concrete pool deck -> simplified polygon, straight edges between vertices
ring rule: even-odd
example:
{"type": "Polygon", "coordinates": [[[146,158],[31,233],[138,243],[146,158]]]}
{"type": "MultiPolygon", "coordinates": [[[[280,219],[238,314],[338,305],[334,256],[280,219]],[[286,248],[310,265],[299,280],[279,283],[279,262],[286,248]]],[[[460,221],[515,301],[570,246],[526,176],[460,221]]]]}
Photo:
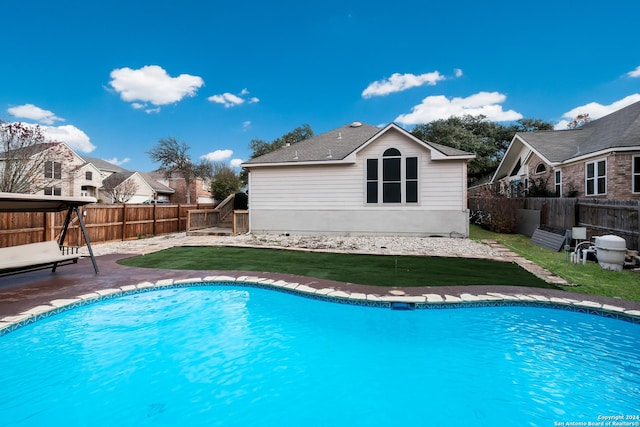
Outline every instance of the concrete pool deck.
{"type": "MultiPolygon", "coordinates": [[[[138,241],[128,243],[126,253],[114,253],[107,250],[108,246],[94,245],[100,274],[94,274],[90,258],[83,258],[77,264],[60,267],[55,273],[44,270],[0,278],[0,335],[37,319],[68,308],[128,293],[205,283],[222,284],[233,283],[270,288],[315,298],[361,305],[404,308],[435,308],[506,304],[545,306],[599,314],[640,323],[640,302],[583,294],[561,290],[506,286],[386,287],[352,284],[279,273],[240,271],[213,271],[148,269],[118,265],[118,260],[142,253],[147,253],[178,245],[198,246],[212,243],[210,238],[180,238],[161,243],[138,241]]],[[[546,281],[563,287],[572,285],[534,264],[521,258],[494,242],[486,242],[491,257],[514,262],[546,281]]]]}

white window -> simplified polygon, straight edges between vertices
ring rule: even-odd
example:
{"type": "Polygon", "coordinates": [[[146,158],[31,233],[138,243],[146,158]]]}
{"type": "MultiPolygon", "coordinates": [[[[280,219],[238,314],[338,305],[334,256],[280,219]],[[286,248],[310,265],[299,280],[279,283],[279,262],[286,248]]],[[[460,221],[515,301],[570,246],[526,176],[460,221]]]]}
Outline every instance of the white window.
{"type": "Polygon", "coordinates": [[[586,169],[586,195],[601,195],[606,194],[606,160],[603,159],[592,162],[585,163],[586,169]]]}
{"type": "Polygon", "coordinates": [[[56,179],[61,179],[62,173],[61,163],[52,161],[46,161],[44,166],[45,168],[44,172],[45,178],[56,179]]]}
{"type": "Polygon", "coordinates": [[[366,159],[366,200],[367,204],[411,204],[418,203],[418,157],[403,157],[400,151],[394,148],[390,148],[385,151],[381,159],[375,158],[366,159]]]}
{"type": "Polygon", "coordinates": [[[539,163],[536,167],[535,172],[537,174],[541,174],[545,172],[546,172],[546,167],[543,163],[539,163]]]}
{"type": "Polygon", "coordinates": [[[554,174],[555,178],[555,191],[556,197],[562,197],[562,174],[561,170],[556,170],[554,174]]]}
{"type": "Polygon", "coordinates": [[[640,155],[635,155],[637,156],[633,156],[632,165],[632,193],[640,193],[640,155]]]}
{"type": "Polygon", "coordinates": [[[47,187],[45,188],[44,189],[44,195],[50,195],[61,196],[61,188],[59,187],[47,187]]]}

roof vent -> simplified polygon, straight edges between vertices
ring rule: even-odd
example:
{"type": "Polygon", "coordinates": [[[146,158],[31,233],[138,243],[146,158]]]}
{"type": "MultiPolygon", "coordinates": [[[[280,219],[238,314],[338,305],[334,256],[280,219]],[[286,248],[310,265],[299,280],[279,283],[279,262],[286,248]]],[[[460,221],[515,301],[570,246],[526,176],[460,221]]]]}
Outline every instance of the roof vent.
{"type": "Polygon", "coordinates": [[[341,132],[338,132],[338,137],[337,138],[338,140],[342,139],[342,137],[341,132]]]}
{"type": "Polygon", "coordinates": [[[326,158],[331,158],[333,157],[331,151],[331,149],[329,149],[326,158]]]}
{"type": "Polygon", "coordinates": [[[358,121],[355,121],[350,124],[350,127],[354,128],[361,127],[362,125],[362,123],[358,121]]]}

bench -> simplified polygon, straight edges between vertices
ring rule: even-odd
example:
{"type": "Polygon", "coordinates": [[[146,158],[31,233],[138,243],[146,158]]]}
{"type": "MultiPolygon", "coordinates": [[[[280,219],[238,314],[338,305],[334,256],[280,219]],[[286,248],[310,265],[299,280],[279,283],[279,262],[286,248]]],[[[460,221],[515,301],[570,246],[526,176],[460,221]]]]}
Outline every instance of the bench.
{"type": "Polygon", "coordinates": [[[52,267],[52,272],[55,272],[58,265],[63,265],[76,263],[80,257],[77,247],[65,247],[61,248],[55,240],[0,248],[0,276],[4,276],[17,273],[42,269],[52,267]]]}

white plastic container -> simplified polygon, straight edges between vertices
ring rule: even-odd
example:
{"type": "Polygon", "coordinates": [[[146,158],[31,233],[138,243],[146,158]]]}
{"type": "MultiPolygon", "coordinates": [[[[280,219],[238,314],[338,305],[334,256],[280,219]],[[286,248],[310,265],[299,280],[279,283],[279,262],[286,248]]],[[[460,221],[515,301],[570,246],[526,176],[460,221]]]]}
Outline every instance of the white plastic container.
{"type": "Polygon", "coordinates": [[[622,271],[625,259],[627,249],[626,246],[626,242],[623,238],[613,235],[606,235],[604,236],[595,237],[596,256],[599,264],[604,269],[615,271],[622,271]]]}

